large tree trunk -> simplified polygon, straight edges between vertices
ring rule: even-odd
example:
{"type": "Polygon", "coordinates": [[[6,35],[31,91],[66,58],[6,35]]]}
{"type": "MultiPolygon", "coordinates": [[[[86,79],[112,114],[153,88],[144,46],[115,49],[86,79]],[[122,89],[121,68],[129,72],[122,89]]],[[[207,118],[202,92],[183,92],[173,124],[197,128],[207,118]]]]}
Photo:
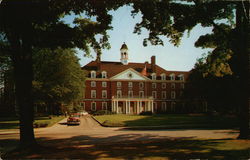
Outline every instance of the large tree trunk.
{"type": "Polygon", "coordinates": [[[240,79],[241,96],[240,105],[240,134],[238,138],[241,139],[249,139],[250,137],[250,27],[249,18],[250,2],[246,1],[245,2],[239,3],[238,3],[236,15],[237,20],[237,24],[236,28],[238,35],[237,43],[239,45],[237,53],[239,55],[240,63],[240,75],[239,73],[240,79]]]}
{"type": "MultiPolygon", "coordinates": [[[[15,45],[11,48],[15,48],[15,50],[12,56],[13,63],[14,69],[14,77],[16,89],[16,92],[17,104],[19,112],[20,130],[20,147],[22,148],[26,148],[37,144],[35,140],[33,127],[34,113],[33,103],[32,90],[33,71],[32,60],[32,51],[30,43],[31,39],[29,35],[29,31],[27,30],[26,31],[26,33],[19,37],[14,38],[14,40],[12,44],[14,44],[15,45]]],[[[27,29],[28,29],[30,25],[27,25],[27,29]]]]}

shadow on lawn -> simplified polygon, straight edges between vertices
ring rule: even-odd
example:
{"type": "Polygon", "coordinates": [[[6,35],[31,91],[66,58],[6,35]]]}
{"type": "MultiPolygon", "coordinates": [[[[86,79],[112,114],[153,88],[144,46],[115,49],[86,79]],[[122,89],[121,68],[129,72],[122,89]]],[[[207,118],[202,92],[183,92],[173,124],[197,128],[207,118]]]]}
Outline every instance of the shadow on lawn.
{"type": "Polygon", "coordinates": [[[146,135],[143,136],[138,134],[124,134],[116,136],[102,138],[98,138],[89,136],[77,136],[65,139],[55,139],[39,138],[38,141],[42,146],[46,146],[46,148],[37,149],[21,152],[14,152],[6,154],[3,158],[12,159],[21,158],[42,159],[42,158],[49,159],[63,159],[67,158],[74,159],[78,158],[81,159],[98,159],[105,158],[132,159],[153,158],[184,159],[246,159],[250,157],[249,151],[250,147],[249,141],[242,141],[229,139],[215,140],[198,140],[183,138],[179,138],[175,139],[170,137],[168,138],[160,139],[157,137],[146,135]]]}
{"type": "Polygon", "coordinates": [[[198,116],[194,116],[186,114],[175,114],[177,115],[169,114],[157,114],[159,115],[146,116],[143,118],[135,120],[128,121],[124,121],[125,127],[130,127],[136,129],[166,129],[235,129],[239,127],[239,121],[236,117],[216,116],[202,115],[198,116]],[[136,127],[139,126],[141,127],[136,127]]]}

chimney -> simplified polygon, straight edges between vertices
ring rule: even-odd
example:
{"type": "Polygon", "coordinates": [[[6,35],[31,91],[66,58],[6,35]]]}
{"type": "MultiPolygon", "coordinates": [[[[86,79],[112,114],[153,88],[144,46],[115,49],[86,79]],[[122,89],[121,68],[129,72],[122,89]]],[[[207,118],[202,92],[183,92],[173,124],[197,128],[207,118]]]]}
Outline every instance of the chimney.
{"type": "Polygon", "coordinates": [[[156,62],[155,58],[157,57],[153,56],[151,58],[151,69],[153,73],[156,73],[156,65],[155,60],[156,62]]]}
{"type": "Polygon", "coordinates": [[[97,70],[100,70],[101,68],[101,50],[100,49],[96,49],[97,57],[96,58],[97,66],[97,70]]]}

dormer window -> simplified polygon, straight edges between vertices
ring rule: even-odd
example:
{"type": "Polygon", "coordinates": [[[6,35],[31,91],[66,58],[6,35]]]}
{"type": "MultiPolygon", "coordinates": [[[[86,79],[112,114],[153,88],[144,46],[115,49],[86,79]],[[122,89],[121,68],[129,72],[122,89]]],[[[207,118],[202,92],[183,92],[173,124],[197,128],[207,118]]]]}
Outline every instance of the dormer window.
{"type": "Polygon", "coordinates": [[[152,76],[152,80],[156,80],[156,73],[152,73],[151,76],[152,76]]]}
{"type": "Polygon", "coordinates": [[[102,78],[107,78],[107,72],[106,71],[102,71],[102,78]]]}
{"type": "Polygon", "coordinates": [[[161,80],[166,80],[166,75],[167,74],[163,73],[161,75],[161,80]]]}
{"type": "Polygon", "coordinates": [[[179,80],[184,81],[184,76],[185,75],[181,74],[177,77],[179,77],[179,80]]]}
{"type": "Polygon", "coordinates": [[[175,74],[170,74],[170,80],[173,80],[171,81],[175,80],[175,74]]]}
{"type": "Polygon", "coordinates": [[[96,78],[96,71],[91,71],[91,78],[96,78]]]}

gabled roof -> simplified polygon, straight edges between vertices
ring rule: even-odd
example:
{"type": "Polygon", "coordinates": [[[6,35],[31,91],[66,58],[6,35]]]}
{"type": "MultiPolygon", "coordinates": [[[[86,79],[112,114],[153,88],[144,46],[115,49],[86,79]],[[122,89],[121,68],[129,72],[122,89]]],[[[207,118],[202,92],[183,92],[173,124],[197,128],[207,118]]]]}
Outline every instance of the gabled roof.
{"type": "MultiPolygon", "coordinates": [[[[106,70],[108,78],[112,77],[130,68],[131,68],[140,73],[142,73],[147,77],[151,79],[151,74],[153,73],[152,71],[151,64],[147,63],[129,63],[126,65],[124,65],[120,62],[103,61],[99,62],[95,61],[92,61],[86,65],[82,67],[82,69],[88,71],[90,74],[90,71],[96,71],[96,76],[98,77],[96,78],[101,77],[101,72],[106,70]],[[145,70],[145,65],[146,67],[146,73],[145,75],[145,71],[142,70],[145,70]]],[[[187,71],[168,71],[157,65],[155,65],[157,79],[158,79],[162,78],[159,76],[163,73],[165,73],[167,77],[171,74],[173,73],[177,76],[176,77],[181,74],[183,74],[185,78],[189,75],[189,72],[187,71]]]]}

